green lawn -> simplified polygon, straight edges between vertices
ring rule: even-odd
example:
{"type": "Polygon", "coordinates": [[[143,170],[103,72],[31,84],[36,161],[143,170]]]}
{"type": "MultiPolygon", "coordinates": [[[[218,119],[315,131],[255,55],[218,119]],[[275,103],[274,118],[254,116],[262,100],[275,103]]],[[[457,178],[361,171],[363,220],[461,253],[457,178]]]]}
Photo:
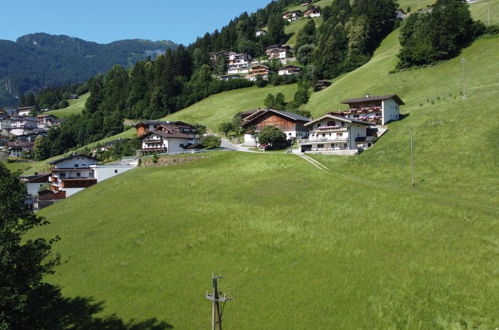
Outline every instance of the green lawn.
{"type": "Polygon", "coordinates": [[[90,94],[91,93],[87,93],[85,94],[80,96],[79,99],[75,100],[68,100],[69,104],[70,104],[69,107],[62,109],[49,111],[44,114],[48,114],[56,116],[60,118],[66,118],[73,115],[81,113],[85,106],[85,103],[88,98],[90,94]]]}
{"type": "Polygon", "coordinates": [[[221,282],[222,290],[235,298],[227,306],[224,316],[227,329],[432,328],[458,328],[463,325],[492,328],[499,323],[498,306],[497,250],[498,212],[482,207],[472,207],[444,196],[429,196],[406,187],[381,185],[317,170],[296,156],[272,154],[247,154],[220,152],[198,161],[174,167],[137,169],[88,189],[41,212],[53,223],[32,233],[49,237],[59,234],[61,238],[55,249],[65,261],[48,280],[62,286],[64,295],[92,297],[105,303],[105,314],[116,313],[119,318],[142,320],[155,317],[181,329],[209,328],[211,313],[209,302],[203,296],[210,287],[212,271],[226,276],[221,282]]]}
{"type": "Polygon", "coordinates": [[[211,131],[217,131],[220,123],[231,121],[234,115],[238,112],[255,109],[259,107],[264,107],[264,101],[267,94],[271,93],[275,94],[280,92],[284,94],[287,101],[291,101],[297,89],[296,84],[273,87],[259,88],[253,87],[235,90],[213,95],[187,108],[177,112],[164,118],[166,120],[181,120],[190,123],[200,123],[207,126],[211,131]]]}

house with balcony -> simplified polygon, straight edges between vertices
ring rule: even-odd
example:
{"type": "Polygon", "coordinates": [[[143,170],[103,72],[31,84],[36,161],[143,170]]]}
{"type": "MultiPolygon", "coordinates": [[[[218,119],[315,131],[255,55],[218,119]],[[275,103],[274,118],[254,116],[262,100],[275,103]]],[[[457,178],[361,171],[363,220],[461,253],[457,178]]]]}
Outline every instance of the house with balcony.
{"type": "Polygon", "coordinates": [[[49,180],[50,187],[53,193],[60,193],[66,198],[97,183],[92,165],[97,165],[98,161],[97,159],[81,154],[75,154],[48,163],[53,166],[49,180]]]}
{"type": "Polygon", "coordinates": [[[36,117],[28,116],[11,116],[10,119],[11,123],[10,126],[11,127],[6,129],[8,132],[14,135],[18,136],[26,134],[26,133],[37,128],[37,121],[36,117]]]}
{"type": "Polygon", "coordinates": [[[274,126],[279,128],[285,133],[288,140],[293,140],[297,138],[303,138],[308,136],[308,128],[304,125],[311,120],[308,118],[294,113],[272,109],[259,109],[255,111],[251,111],[249,115],[245,116],[241,124],[242,128],[246,129],[246,132],[244,136],[244,144],[250,146],[258,146],[257,134],[267,126],[274,126]]]}
{"type": "Polygon", "coordinates": [[[137,137],[141,137],[150,131],[165,129],[169,130],[168,129],[190,134],[191,133],[197,134],[197,130],[195,126],[181,121],[144,121],[138,123],[135,125],[137,132],[137,137]]]}
{"type": "Polygon", "coordinates": [[[265,52],[269,59],[278,59],[282,62],[285,62],[287,58],[291,57],[291,47],[289,46],[273,45],[266,48],[265,52]]]}
{"type": "Polygon", "coordinates": [[[243,53],[229,52],[227,58],[228,74],[240,74],[245,73],[245,74],[249,73],[249,70],[251,66],[251,56],[247,54],[243,53]]]}
{"type": "Polygon", "coordinates": [[[321,16],[321,12],[320,7],[316,6],[312,6],[304,12],[304,17],[315,18],[319,17],[321,16]]]}
{"type": "Polygon", "coordinates": [[[301,72],[302,68],[296,66],[290,65],[283,67],[280,70],[279,68],[278,74],[281,76],[286,76],[299,74],[301,72]]]}
{"type": "Polygon", "coordinates": [[[33,150],[34,144],[33,142],[25,141],[15,141],[13,142],[8,142],[7,145],[8,150],[10,158],[11,157],[25,157],[23,156],[31,157],[33,150]]]}
{"type": "Polygon", "coordinates": [[[400,119],[400,106],[405,104],[398,95],[392,94],[393,95],[375,96],[366,95],[366,97],[349,99],[342,102],[342,104],[347,104],[350,109],[343,111],[331,112],[330,114],[347,118],[368,122],[374,125],[382,126],[392,121],[400,119]]]}
{"type": "Polygon", "coordinates": [[[306,153],[340,154],[347,155],[353,155],[358,153],[359,148],[364,149],[370,147],[376,140],[376,136],[370,136],[372,123],[347,118],[330,114],[327,114],[317,119],[306,123],[305,126],[311,130],[307,139],[299,139],[300,151],[306,153]]]}
{"type": "Polygon", "coordinates": [[[173,125],[161,125],[154,130],[149,131],[142,136],[142,140],[141,153],[152,153],[175,154],[184,153],[192,151],[192,147],[198,145],[198,137],[196,128],[191,129],[192,125],[186,124],[181,126],[173,125]]]}
{"type": "Polygon", "coordinates": [[[17,108],[17,115],[20,116],[29,116],[30,114],[35,108],[34,106],[29,106],[27,107],[23,107],[17,108]]]}
{"type": "Polygon", "coordinates": [[[249,73],[245,78],[251,81],[256,81],[257,77],[261,77],[263,79],[267,79],[271,73],[270,68],[270,67],[263,65],[254,65],[249,71],[249,73]]]}
{"type": "Polygon", "coordinates": [[[303,13],[301,11],[297,10],[293,11],[289,11],[284,13],[282,17],[289,22],[292,22],[299,19],[303,16],[303,13]]]}

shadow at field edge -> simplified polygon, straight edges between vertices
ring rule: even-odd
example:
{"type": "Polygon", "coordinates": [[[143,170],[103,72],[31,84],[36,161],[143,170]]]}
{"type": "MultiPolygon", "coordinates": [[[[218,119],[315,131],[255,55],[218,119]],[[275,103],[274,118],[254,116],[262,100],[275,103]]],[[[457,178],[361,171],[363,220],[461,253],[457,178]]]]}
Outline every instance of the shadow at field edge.
{"type": "Polygon", "coordinates": [[[125,322],[115,315],[105,316],[99,315],[103,310],[104,302],[96,302],[91,298],[81,297],[69,298],[63,297],[59,288],[49,284],[44,284],[32,293],[29,299],[28,306],[29,312],[22,328],[26,330],[26,325],[32,326],[32,329],[48,329],[55,330],[59,329],[98,330],[155,330],[172,329],[173,326],[161,320],[161,322],[154,318],[143,321],[132,320],[125,322]]]}

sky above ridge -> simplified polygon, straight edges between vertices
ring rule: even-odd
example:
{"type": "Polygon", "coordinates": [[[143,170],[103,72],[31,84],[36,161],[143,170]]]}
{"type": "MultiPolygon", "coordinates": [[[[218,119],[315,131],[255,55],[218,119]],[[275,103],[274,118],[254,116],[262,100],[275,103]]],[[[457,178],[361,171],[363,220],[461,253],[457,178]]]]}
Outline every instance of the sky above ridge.
{"type": "Polygon", "coordinates": [[[171,40],[177,43],[188,44],[195,41],[196,37],[201,36],[225,25],[232,19],[245,11],[252,12],[267,5],[271,0],[142,0],[138,1],[126,0],[82,0],[78,1],[58,0],[1,0],[0,5],[0,10],[2,18],[2,27],[0,31],[0,39],[15,40],[20,36],[31,33],[43,32],[51,34],[62,34],[100,43],[107,43],[118,40],[129,39],[171,40]]]}

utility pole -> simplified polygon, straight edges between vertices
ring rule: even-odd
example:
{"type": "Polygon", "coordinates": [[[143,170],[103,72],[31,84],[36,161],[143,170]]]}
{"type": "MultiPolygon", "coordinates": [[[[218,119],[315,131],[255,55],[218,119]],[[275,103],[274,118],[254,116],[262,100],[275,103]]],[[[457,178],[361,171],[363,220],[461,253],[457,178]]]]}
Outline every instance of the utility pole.
{"type": "Polygon", "coordinates": [[[413,136],[411,131],[410,141],[410,145],[411,163],[411,185],[414,189],[415,183],[415,176],[414,157],[414,149],[413,136]]]}
{"type": "Polygon", "coordinates": [[[221,276],[216,276],[212,273],[213,290],[211,295],[207,293],[206,298],[212,302],[212,330],[222,330],[222,316],[225,304],[228,301],[232,299],[230,297],[222,296],[222,292],[218,291],[218,279],[224,278],[221,276]],[[222,308],[220,308],[220,303],[222,303],[222,308]]]}
{"type": "Polygon", "coordinates": [[[466,61],[463,55],[461,58],[462,67],[463,71],[463,99],[465,100],[467,99],[466,90],[466,84],[465,67],[465,63],[466,61]]]}

